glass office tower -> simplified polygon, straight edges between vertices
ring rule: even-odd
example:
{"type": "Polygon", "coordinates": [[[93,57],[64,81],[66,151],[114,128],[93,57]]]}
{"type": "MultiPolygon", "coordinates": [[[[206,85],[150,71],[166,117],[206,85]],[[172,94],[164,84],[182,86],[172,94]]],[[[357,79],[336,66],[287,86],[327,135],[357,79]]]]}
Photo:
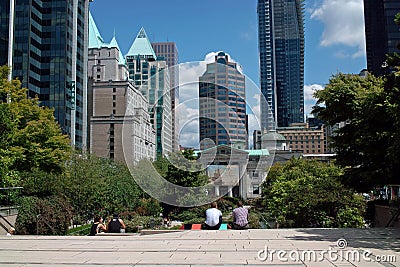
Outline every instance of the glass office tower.
{"type": "Polygon", "coordinates": [[[54,114],[64,133],[70,136],[72,144],[85,148],[87,135],[87,100],[87,72],[88,4],[89,0],[54,0],[50,1],[40,0],[15,0],[12,53],[13,57],[12,76],[19,79],[24,87],[28,88],[28,97],[38,97],[42,105],[54,108],[54,114]]]}
{"type": "Polygon", "coordinates": [[[207,68],[205,72],[199,79],[199,107],[200,121],[199,125],[200,139],[200,149],[203,150],[217,145],[226,144],[243,143],[241,149],[246,149],[248,141],[247,138],[247,125],[245,87],[245,76],[238,71],[236,63],[229,61],[228,56],[223,52],[219,52],[215,58],[215,62],[207,64],[207,68]]]}
{"type": "Polygon", "coordinates": [[[260,82],[262,94],[266,101],[261,101],[261,125],[262,129],[272,130],[276,127],[286,127],[293,123],[304,122],[304,10],[304,0],[258,0],[257,12],[258,16],[259,38],[260,76],[260,82]]]}
{"type": "Polygon", "coordinates": [[[12,0],[0,0],[0,66],[2,66],[8,64],[8,54],[9,48],[8,50],[9,40],[9,34],[10,4],[12,0]]]}
{"type": "Polygon", "coordinates": [[[385,66],[386,54],[391,54],[395,52],[400,53],[400,52],[397,46],[400,42],[400,35],[399,26],[395,24],[394,20],[395,16],[400,10],[400,0],[364,0],[364,11],[365,25],[366,41],[367,63],[367,70],[376,75],[382,75],[388,72],[390,70],[385,66]]]}

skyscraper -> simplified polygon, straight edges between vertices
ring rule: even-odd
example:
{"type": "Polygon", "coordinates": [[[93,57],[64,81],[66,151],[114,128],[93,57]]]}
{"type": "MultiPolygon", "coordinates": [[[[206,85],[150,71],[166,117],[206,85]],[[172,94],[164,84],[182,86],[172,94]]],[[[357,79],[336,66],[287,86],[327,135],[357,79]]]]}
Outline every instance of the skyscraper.
{"type": "Polygon", "coordinates": [[[238,71],[236,63],[229,61],[228,56],[223,52],[219,52],[215,58],[215,62],[207,64],[207,68],[205,72],[199,79],[199,106],[200,122],[199,126],[200,134],[200,149],[206,149],[218,145],[225,144],[242,143],[241,149],[247,149],[247,123],[246,112],[245,89],[245,76],[238,71]]]}
{"type": "Polygon", "coordinates": [[[176,46],[175,42],[159,42],[151,44],[157,57],[158,58],[164,58],[168,66],[170,79],[170,92],[171,98],[172,120],[172,148],[175,152],[179,150],[179,121],[176,112],[176,108],[179,104],[179,75],[178,62],[179,58],[177,46],[176,46]]]}
{"type": "Polygon", "coordinates": [[[376,0],[372,1],[368,0],[364,0],[364,11],[365,25],[366,41],[367,63],[367,70],[376,75],[381,75],[388,71],[385,67],[386,54],[390,54],[394,52],[400,52],[397,46],[400,42],[400,37],[399,26],[394,23],[395,16],[400,10],[400,1],[396,0],[376,0]]]}
{"type": "Polygon", "coordinates": [[[258,0],[257,12],[258,16],[259,44],[260,70],[260,80],[262,95],[266,100],[261,102],[261,125],[262,129],[272,130],[276,127],[286,127],[291,123],[304,122],[304,8],[304,0],[258,0]]]}
{"type": "Polygon", "coordinates": [[[172,152],[172,122],[171,101],[169,73],[166,61],[162,59],[158,59],[143,27],[138,34],[128,52],[125,56],[129,71],[129,78],[132,79],[143,95],[147,98],[149,106],[148,110],[150,114],[150,119],[156,132],[156,150],[158,154],[167,154],[172,152]]]}
{"type": "MultiPolygon", "coordinates": [[[[28,97],[39,97],[41,105],[54,108],[54,114],[63,131],[70,136],[72,144],[85,148],[87,140],[87,95],[87,42],[88,0],[73,0],[69,1],[61,0],[48,1],[40,0],[13,0],[14,8],[10,8],[6,1],[1,0],[1,48],[5,44],[3,37],[5,30],[3,23],[7,23],[7,18],[4,14],[8,8],[13,11],[8,14],[13,17],[12,33],[14,38],[11,46],[12,54],[12,77],[17,78],[22,82],[22,86],[28,88],[28,97]]],[[[4,63],[5,52],[1,49],[0,56],[0,62],[4,63]]]]}
{"type": "Polygon", "coordinates": [[[9,39],[10,29],[9,25],[10,19],[10,8],[12,3],[13,5],[13,0],[0,0],[0,66],[7,65],[8,63],[9,43],[10,37],[9,39]]]}

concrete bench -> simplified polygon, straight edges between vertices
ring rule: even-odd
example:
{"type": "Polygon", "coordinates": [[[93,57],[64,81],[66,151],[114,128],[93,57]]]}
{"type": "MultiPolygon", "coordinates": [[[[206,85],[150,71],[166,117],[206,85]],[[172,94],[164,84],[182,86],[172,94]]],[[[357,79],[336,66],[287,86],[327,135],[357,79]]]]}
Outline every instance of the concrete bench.
{"type": "MultiPolygon", "coordinates": [[[[183,230],[200,230],[202,229],[202,225],[200,224],[184,224],[178,229],[183,230]]],[[[228,224],[222,223],[219,229],[220,230],[228,230],[228,224]]]]}

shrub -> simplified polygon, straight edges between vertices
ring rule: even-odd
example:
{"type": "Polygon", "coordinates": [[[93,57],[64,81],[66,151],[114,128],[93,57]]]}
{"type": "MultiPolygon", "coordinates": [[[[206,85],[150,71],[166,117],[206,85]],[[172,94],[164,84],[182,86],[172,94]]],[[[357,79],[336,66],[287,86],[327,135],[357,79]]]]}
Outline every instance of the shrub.
{"type": "Polygon", "coordinates": [[[360,213],[358,209],[354,208],[343,208],[338,211],[337,216],[337,221],[338,227],[345,228],[360,228],[364,227],[364,220],[360,213]]]}
{"type": "Polygon", "coordinates": [[[20,234],[58,235],[65,235],[66,233],[72,217],[71,207],[67,201],[63,198],[55,196],[42,199],[37,197],[25,197],[21,198],[16,225],[16,232],[20,234]]]}

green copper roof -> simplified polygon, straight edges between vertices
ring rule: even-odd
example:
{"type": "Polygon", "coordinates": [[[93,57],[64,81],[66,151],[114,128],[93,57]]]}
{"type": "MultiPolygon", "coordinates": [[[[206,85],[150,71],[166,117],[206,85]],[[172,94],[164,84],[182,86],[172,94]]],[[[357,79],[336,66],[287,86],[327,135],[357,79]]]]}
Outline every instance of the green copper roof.
{"type": "Polygon", "coordinates": [[[152,56],[156,60],[156,56],[151,44],[143,27],[142,27],[133,43],[126,56],[134,56],[138,55],[145,56],[152,56]]]}
{"type": "MultiPolygon", "coordinates": [[[[248,150],[244,150],[233,148],[231,148],[235,150],[247,152],[249,156],[269,156],[270,154],[268,150],[269,149],[264,149],[248,150]]],[[[206,149],[202,151],[198,150],[196,150],[194,151],[194,155],[197,156],[201,153],[208,150],[218,148],[216,147],[224,146],[229,147],[226,145],[218,145],[218,146],[206,149]]]]}
{"type": "Polygon", "coordinates": [[[125,64],[125,58],[124,58],[120,48],[117,41],[115,37],[115,33],[110,43],[106,43],[102,37],[91,14],[89,11],[89,43],[88,48],[97,48],[99,49],[103,47],[114,48],[118,48],[119,52],[119,64],[125,64]]]}
{"type": "Polygon", "coordinates": [[[119,64],[126,64],[125,59],[123,55],[116,39],[115,36],[114,36],[111,41],[108,45],[109,48],[118,48],[119,52],[119,64]]]}
{"type": "Polygon", "coordinates": [[[259,149],[255,150],[244,150],[249,153],[249,156],[268,156],[270,155],[268,149],[259,149]]]}
{"type": "Polygon", "coordinates": [[[89,41],[88,48],[100,48],[105,46],[105,43],[101,35],[100,34],[98,29],[92,16],[90,12],[89,13],[89,41]]]}

